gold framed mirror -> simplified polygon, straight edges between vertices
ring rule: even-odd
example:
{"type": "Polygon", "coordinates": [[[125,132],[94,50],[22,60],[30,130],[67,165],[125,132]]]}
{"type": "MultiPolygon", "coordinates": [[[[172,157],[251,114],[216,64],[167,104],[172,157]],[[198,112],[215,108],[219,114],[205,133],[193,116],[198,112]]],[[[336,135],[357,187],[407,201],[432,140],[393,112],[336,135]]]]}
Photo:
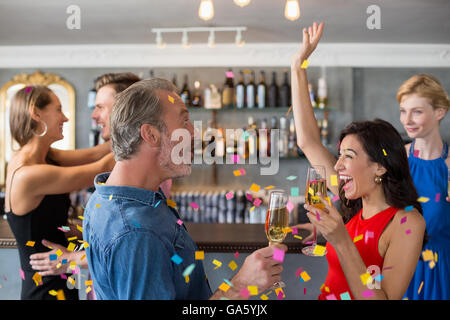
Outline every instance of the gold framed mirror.
{"type": "Polygon", "coordinates": [[[0,90],[0,132],[1,136],[0,143],[0,189],[4,189],[6,176],[6,167],[14,151],[18,149],[18,144],[11,137],[9,126],[9,111],[11,100],[17,91],[26,86],[31,85],[44,85],[51,89],[60,100],[63,112],[69,120],[63,127],[63,131],[64,139],[58,141],[52,144],[52,147],[65,150],[75,149],[75,92],[72,86],[58,75],[49,73],[44,73],[37,71],[31,74],[20,74],[16,76],[11,80],[4,84],[0,90]]]}

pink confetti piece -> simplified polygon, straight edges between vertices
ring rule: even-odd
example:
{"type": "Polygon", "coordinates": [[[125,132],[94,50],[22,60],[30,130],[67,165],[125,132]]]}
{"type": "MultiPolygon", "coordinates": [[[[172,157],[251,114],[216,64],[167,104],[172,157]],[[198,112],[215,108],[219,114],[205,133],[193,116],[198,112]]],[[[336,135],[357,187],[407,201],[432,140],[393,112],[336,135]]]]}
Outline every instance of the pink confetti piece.
{"type": "Polygon", "coordinates": [[[303,268],[301,266],[300,268],[296,270],[296,277],[299,277],[302,272],[303,272],[303,268]]]}
{"type": "Polygon", "coordinates": [[[309,245],[313,243],[313,241],[308,241],[304,243],[307,245],[309,245]]]}
{"type": "Polygon", "coordinates": [[[366,245],[368,243],[368,239],[371,238],[375,237],[374,236],[374,232],[366,230],[365,236],[364,239],[366,245]]]}
{"type": "Polygon", "coordinates": [[[289,213],[293,211],[292,210],[294,209],[294,204],[290,201],[288,201],[286,205],[286,207],[289,213]]]}
{"type": "Polygon", "coordinates": [[[253,198],[251,194],[247,193],[246,192],[246,196],[247,200],[252,201],[253,201],[253,198]]]}
{"type": "Polygon", "coordinates": [[[248,299],[250,295],[250,291],[246,288],[244,288],[240,291],[240,295],[245,298],[248,299]]]}
{"type": "Polygon", "coordinates": [[[292,230],[292,234],[294,235],[298,234],[298,229],[295,227],[291,228],[292,230]]]}
{"type": "Polygon", "coordinates": [[[415,157],[419,157],[419,150],[414,150],[413,156],[415,157]]]}
{"type": "Polygon", "coordinates": [[[23,281],[24,279],[25,281],[25,275],[23,270],[21,268],[20,270],[20,275],[23,281]]]}
{"type": "Polygon", "coordinates": [[[339,197],[340,196],[336,195],[332,198],[332,201],[333,203],[337,201],[338,199],[339,201],[339,197]]]}
{"type": "Polygon", "coordinates": [[[198,210],[199,206],[197,203],[193,202],[189,205],[193,208],[193,209],[198,210]]]}
{"type": "Polygon", "coordinates": [[[231,71],[226,71],[226,77],[230,78],[234,78],[234,73],[231,71]]]}
{"type": "Polygon", "coordinates": [[[319,221],[321,221],[321,219],[319,214],[316,210],[315,214],[316,212],[316,219],[319,221]]]}
{"type": "Polygon", "coordinates": [[[25,92],[28,93],[32,91],[33,87],[29,86],[28,85],[25,89],[25,92]]]}
{"type": "Polygon", "coordinates": [[[303,292],[304,290],[304,295],[306,295],[306,290],[308,289],[304,288],[303,292]]]}
{"type": "Polygon", "coordinates": [[[435,197],[435,202],[439,202],[440,200],[440,193],[437,193],[435,197]]]}
{"type": "Polygon", "coordinates": [[[389,270],[393,268],[392,266],[386,266],[388,267],[384,267],[382,270],[382,271],[389,270]]]}
{"type": "Polygon", "coordinates": [[[262,202],[262,200],[260,199],[254,199],[256,200],[252,203],[257,207],[259,207],[262,202]]]}
{"type": "Polygon", "coordinates": [[[280,300],[282,300],[284,296],[283,292],[280,290],[277,295],[277,299],[280,300]]]}
{"type": "Polygon", "coordinates": [[[362,292],[363,297],[368,298],[372,297],[374,296],[374,292],[371,290],[368,289],[362,292]]]}
{"type": "Polygon", "coordinates": [[[240,170],[239,168],[239,172],[242,174],[240,175],[246,175],[246,171],[242,168],[240,170]]]}
{"type": "Polygon", "coordinates": [[[181,226],[183,223],[183,221],[179,219],[177,220],[177,224],[181,226]]]}
{"type": "Polygon", "coordinates": [[[282,250],[277,248],[274,248],[273,255],[272,259],[279,261],[281,264],[284,261],[285,253],[286,252],[282,250]]]}
{"type": "Polygon", "coordinates": [[[226,195],[226,199],[229,200],[233,198],[234,198],[234,193],[232,192],[228,192],[226,195]]]}
{"type": "Polygon", "coordinates": [[[236,259],[239,257],[239,253],[237,250],[234,255],[236,259]]]}
{"type": "Polygon", "coordinates": [[[409,229],[404,232],[408,235],[411,233],[411,230],[409,229]]]}
{"type": "Polygon", "coordinates": [[[328,300],[337,300],[336,296],[334,295],[336,294],[329,294],[331,295],[327,295],[326,298],[328,300]]]}
{"type": "Polygon", "coordinates": [[[407,216],[405,216],[401,219],[400,223],[402,224],[406,222],[407,218],[407,216]]]}
{"type": "Polygon", "coordinates": [[[60,277],[63,279],[67,280],[67,275],[65,274],[60,274],[60,277]]]}

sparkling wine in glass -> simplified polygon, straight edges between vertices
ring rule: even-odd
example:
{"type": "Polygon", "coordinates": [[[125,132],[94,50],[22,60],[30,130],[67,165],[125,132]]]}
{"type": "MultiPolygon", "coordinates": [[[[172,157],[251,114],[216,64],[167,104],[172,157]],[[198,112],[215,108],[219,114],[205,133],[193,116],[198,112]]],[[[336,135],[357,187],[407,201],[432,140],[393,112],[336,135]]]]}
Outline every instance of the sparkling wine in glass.
{"type": "MultiPolygon", "coordinates": [[[[269,206],[266,217],[265,229],[268,240],[270,245],[276,243],[282,243],[286,236],[289,224],[289,212],[286,207],[288,199],[287,193],[283,190],[275,190],[271,192],[269,202],[269,206]]],[[[281,281],[274,284],[271,289],[274,290],[280,288],[284,288],[285,286],[284,282],[281,281]]]]}
{"type": "MultiPolygon", "coordinates": [[[[325,197],[327,193],[326,180],[325,167],[318,165],[313,165],[308,168],[307,178],[306,182],[305,199],[305,203],[312,206],[320,209],[324,209],[325,205],[321,202],[320,197],[316,194],[320,193],[325,197]]],[[[308,256],[320,256],[316,254],[315,255],[314,250],[317,244],[317,236],[316,231],[314,226],[313,229],[313,242],[310,246],[306,246],[302,249],[302,253],[308,256]]]]}

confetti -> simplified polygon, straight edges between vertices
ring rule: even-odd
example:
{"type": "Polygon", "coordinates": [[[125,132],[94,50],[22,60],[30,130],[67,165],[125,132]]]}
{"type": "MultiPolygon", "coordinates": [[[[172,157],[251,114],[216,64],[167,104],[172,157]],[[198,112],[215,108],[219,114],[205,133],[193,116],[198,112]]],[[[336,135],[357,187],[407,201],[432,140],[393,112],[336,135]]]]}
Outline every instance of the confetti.
{"type": "Polygon", "coordinates": [[[337,175],[330,175],[331,185],[334,186],[338,186],[337,175]]]}
{"type": "Polygon", "coordinates": [[[77,240],[78,237],[76,236],[72,237],[71,237],[66,240],[70,241],[77,240]]]}
{"type": "Polygon", "coordinates": [[[184,277],[189,276],[191,274],[195,267],[196,266],[195,263],[190,264],[188,267],[186,267],[182,274],[183,276],[184,277]]]}
{"type": "Polygon", "coordinates": [[[256,286],[248,286],[247,288],[251,296],[252,295],[258,295],[258,287],[256,286]]]}
{"type": "Polygon", "coordinates": [[[339,200],[339,196],[337,195],[335,195],[332,200],[333,203],[338,200],[339,200]]]}
{"type": "Polygon", "coordinates": [[[410,231],[412,230],[408,229],[404,232],[408,235],[412,232],[410,231]]]}
{"type": "Polygon", "coordinates": [[[32,278],[34,281],[37,287],[38,286],[43,284],[42,279],[42,277],[37,271],[33,276],[32,278]]]}
{"type": "Polygon", "coordinates": [[[213,269],[215,270],[222,266],[222,262],[219,261],[215,259],[211,262],[215,265],[217,266],[213,269]]]}
{"type": "Polygon", "coordinates": [[[262,202],[262,200],[260,199],[255,199],[253,203],[256,207],[259,207],[262,202]]]}
{"type": "Polygon", "coordinates": [[[80,220],[84,220],[84,217],[82,216],[78,216],[78,217],[80,220]]]}
{"type": "Polygon", "coordinates": [[[303,271],[303,269],[301,266],[300,268],[296,270],[296,277],[299,277],[303,271]]]}
{"type": "Polygon", "coordinates": [[[228,266],[233,272],[237,267],[237,265],[235,261],[233,259],[228,265],[228,266]]]}
{"type": "Polygon", "coordinates": [[[302,63],[301,65],[301,69],[307,69],[307,68],[309,64],[308,60],[305,59],[302,63]]]}
{"type": "Polygon", "coordinates": [[[21,268],[20,270],[20,278],[21,276],[22,280],[25,280],[25,275],[23,270],[21,268]]]}
{"type": "Polygon", "coordinates": [[[246,197],[248,199],[246,200],[253,201],[253,197],[250,193],[246,193],[246,197]]]}
{"type": "Polygon", "coordinates": [[[250,212],[252,212],[255,208],[255,206],[252,206],[249,211],[250,212]]]}
{"type": "Polygon", "coordinates": [[[363,284],[363,285],[367,285],[368,282],[371,283],[373,282],[373,280],[370,274],[369,273],[365,273],[361,275],[360,276],[361,280],[363,284]]]}
{"type": "Polygon", "coordinates": [[[81,232],[83,232],[83,228],[79,225],[77,225],[77,229],[81,232]]]}
{"type": "Polygon", "coordinates": [[[55,254],[50,254],[49,256],[49,260],[52,261],[58,260],[57,259],[58,256],[55,254]]]}
{"type": "Polygon", "coordinates": [[[326,298],[328,300],[337,300],[336,296],[334,295],[336,294],[329,294],[331,295],[327,295],[326,298]]]}
{"type": "Polygon", "coordinates": [[[246,175],[246,171],[242,168],[239,169],[241,175],[246,175]]]}
{"type": "Polygon", "coordinates": [[[365,236],[364,238],[365,244],[367,244],[369,239],[369,238],[373,238],[374,236],[374,232],[366,230],[365,236]]]}
{"type": "Polygon", "coordinates": [[[290,113],[292,109],[292,104],[286,113],[286,117],[289,116],[290,113]]]}
{"type": "Polygon", "coordinates": [[[401,219],[400,223],[402,224],[406,222],[407,218],[407,216],[405,216],[401,219]]]}
{"type": "Polygon", "coordinates": [[[301,237],[302,236],[294,235],[294,237],[300,240],[304,239],[301,237]]]}
{"type": "Polygon", "coordinates": [[[387,156],[387,154],[385,150],[386,149],[382,149],[384,156],[387,156]]]}
{"type": "Polygon", "coordinates": [[[294,209],[294,204],[290,201],[288,201],[286,205],[286,207],[289,213],[293,211],[292,210],[294,209]]]}
{"type": "Polygon", "coordinates": [[[195,251],[195,260],[204,260],[204,251],[195,251]]]}
{"type": "Polygon", "coordinates": [[[264,294],[259,297],[263,300],[268,300],[269,299],[267,295],[264,294]]]}
{"type": "Polygon", "coordinates": [[[308,289],[304,288],[304,295],[306,295],[306,292],[307,290],[308,289]]]}
{"type": "Polygon", "coordinates": [[[234,154],[229,158],[231,158],[231,162],[234,164],[237,164],[240,160],[240,159],[239,155],[235,154],[234,154]]]}
{"type": "Polygon", "coordinates": [[[418,202],[425,203],[429,201],[429,198],[425,197],[419,197],[417,200],[418,202]]]}
{"type": "Polygon", "coordinates": [[[62,255],[63,253],[59,248],[55,253],[58,257],[62,255]]]}
{"type": "Polygon", "coordinates": [[[171,259],[175,264],[179,265],[183,260],[179,255],[175,254],[171,257],[171,259]]]}
{"type": "Polygon", "coordinates": [[[412,211],[414,208],[411,204],[410,206],[405,207],[404,211],[405,209],[405,213],[406,212],[412,211]]]}
{"type": "Polygon", "coordinates": [[[314,191],[310,186],[308,189],[308,193],[312,196],[315,196],[314,191]]]}
{"type": "Polygon", "coordinates": [[[85,282],[85,286],[92,286],[93,284],[93,280],[86,280],[85,282]]]}
{"type": "Polygon", "coordinates": [[[233,172],[234,176],[240,176],[241,174],[239,170],[234,170],[233,172]]]}
{"type": "Polygon", "coordinates": [[[226,71],[225,74],[226,72],[226,77],[229,78],[234,78],[234,73],[231,71],[226,71]]]}
{"type": "Polygon", "coordinates": [[[65,300],[65,295],[63,290],[61,288],[59,291],[58,289],[57,296],[57,300],[65,300]]]}
{"type": "Polygon", "coordinates": [[[290,230],[292,230],[292,234],[294,235],[298,234],[298,229],[295,227],[294,227],[290,230]]]}
{"type": "Polygon", "coordinates": [[[357,236],[353,239],[354,244],[355,243],[363,239],[364,235],[363,234],[361,234],[357,236]]]}
{"type": "Polygon", "coordinates": [[[198,210],[199,209],[199,205],[197,203],[193,202],[191,203],[190,204],[190,205],[194,210],[198,210]]]}
{"type": "Polygon", "coordinates": [[[301,279],[305,282],[309,281],[311,279],[307,272],[305,271],[303,271],[300,275],[301,279]]]}
{"type": "Polygon", "coordinates": [[[160,204],[161,200],[159,200],[154,207],[155,208],[160,204]]]}
{"type": "Polygon", "coordinates": [[[288,227],[284,228],[282,228],[282,231],[286,234],[290,233],[291,231],[292,233],[292,229],[288,227]]]}
{"type": "Polygon", "coordinates": [[[250,188],[249,190],[254,192],[258,192],[260,190],[260,186],[258,185],[253,183],[250,188]]]}
{"type": "Polygon", "coordinates": [[[86,293],[88,294],[92,289],[92,287],[90,286],[86,288],[86,293]]]}
{"type": "Polygon", "coordinates": [[[428,261],[433,260],[433,252],[430,250],[428,249],[422,252],[422,256],[424,261],[428,261]]]}
{"type": "Polygon", "coordinates": [[[341,301],[342,300],[351,300],[351,298],[349,292],[347,292],[340,294],[341,301]]]}
{"type": "Polygon", "coordinates": [[[362,294],[364,298],[370,298],[374,296],[374,292],[371,290],[368,289],[364,291],[363,290],[362,294]]]}
{"type": "Polygon", "coordinates": [[[71,244],[70,242],[67,248],[68,251],[73,251],[75,248],[76,247],[74,243],[71,242],[71,244]]]}
{"type": "Polygon", "coordinates": [[[97,207],[101,207],[101,205],[99,204],[94,205],[97,207]]]}
{"type": "Polygon", "coordinates": [[[286,179],[290,181],[292,181],[298,178],[296,177],[298,176],[288,176],[286,179]]]}
{"type": "Polygon", "coordinates": [[[50,290],[48,293],[53,296],[55,296],[59,293],[58,292],[54,290],[50,290]]]}
{"type": "Polygon", "coordinates": [[[269,186],[268,186],[263,189],[268,190],[275,188],[275,186],[271,185],[269,186]]]}
{"type": "Polygon", "coordinates": [[[234,198],[234,193],[232,192],[228,192],[226,195],[226,199],[229,200],[233,198],[234,198]]]}
{"type": "Polygon", "coordinates": [[[239,253],[237,250],[234,255],[236,259],[239,257],[239,253]]]}
{"type": "Polygon", "coordinates": [[[185,278],[185,282],[188,283],[189,283],[190,279],[188,275],[186,275],[185,278]]]}
{"type": "Polygon", "coordinates": [[[33,87],[29,86],[28,85],[25,89],[25,92],[28,93],[32,91],[33,87]]]}
{"type": "Polygon", "coordinates": [[[281,264],[284,260],[285,254],[285,251],[282,250],[274,247],[273,250],[273,259],[280,262],[281,264]]]}
{"type": "Polygon", "coordinates": [[[218,288],[223,291],[226,292],[228,291],[230,287],[227,283],[223,282],[218,288]]]}
{"type": "Polygon", "coordinates": [[[419,157],[419,150],[414,150],[413,155],[415,157],[419,157]]]}
{"type": "Polygon", "coordinates": [[[435,197],[435,202],[439,202],[440,200],[440,193],[437,193],[435,197]]]}
{"type": "Polygon", "coordinates": [[[278,300],[283,300],[281,299],[285,298],[285,295],[282,289],[283,288],[279,288],[275,289],[275,290],[277,297],[278,300]]]}
{"type": "Polygon", "coordinates": [[[381,282],[384,277],[382,274],[378,274],[374,279],[375,281],[380,282],[381,282]]]}
{"type": "Polygon", "coordinates": [[[183,223],[183,221],[179,219],[177,220],[177,224],[181,226],[183,223]]]}
{"type": "Polygon", "coordinates": [[[109,197],[109,201],[111,201],[113,197],[112,193],[109,197]]]}
{"type": "Polygon", "coordinates": [[[420,285],[418,290],[418,294],[420,294],[421,290],[422,290],[423,284],[425,282],[422,281],[420,285]]]}
{"type": "Polygon", "coordinates": [[[170,103],[171,101],[172,105],[174,102],[174,98],[172,96],[168,95],[168,99],[170,103]]]}
{"type": "Polygon", "coordinates": [[[167,203],[168,206],[174,208],[176,208],[176,203],[174,201],[170,199],[166,199],[167,203]]]}
{"type": "Polygon", "coordinates": [[[317,245],[316,245],[313,251],[313,254],[317,256],[323,256],[325,254],[326,248],[325,246],[317,245]]]}
{"type": "Polygon", "coordinates": [[[321,221],[320,215],[316,210],[315,215],[316,213],[316,219],[319,221],[321,221]]]}
{"type": "Polygon", "coordinates": [[[26,244],[26,246],[34,247],[35,243],[34,241],[28,241],[26,244]]]}
{"type": "Polygon", "coordinates": [[[297,187],[292,187],[291,190],[291,195],[292,197],[296,197],[299,196],[299,188],[297,187]]]}
{"type": "Polygon", "coordinates": [[[247,299],[249,298],[250,292],[247,288],[243,288],[240,292],[240,295],[245,298],[247,299]]]}

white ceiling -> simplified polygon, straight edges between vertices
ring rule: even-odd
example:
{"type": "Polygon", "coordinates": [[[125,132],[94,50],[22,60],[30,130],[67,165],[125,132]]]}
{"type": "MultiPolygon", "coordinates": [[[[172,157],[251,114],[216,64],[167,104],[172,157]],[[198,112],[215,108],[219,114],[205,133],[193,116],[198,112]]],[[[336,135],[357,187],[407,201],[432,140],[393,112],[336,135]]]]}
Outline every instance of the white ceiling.
{"type": "MultiPolygon", "coordinates": [[[[245,26],[249,29],[242,34],[246,43],[277,42],[300,42],[300,30],[314,21],[325,21],[326,27],[322,42],[397,43],[450,43],[450,0],[300,0],[301,16],[299,20],[292,22],[284,19],[284,10],[285,0],[252,0],[248,6],[243,8],[236,6],[232,0],[214,0],[215,17],[207,23],[198,17],[199,0],[19,0],[0,0],[0,45],[125,44],[142,44],[155,43],[155,34],[151,32],[151,28],[213,26],[245,26]],[[366,12],[367,6],[377,4],[381,9],[381,30],[368,30],[365,22],[369,16],[366,12]],[[69,30],[66,26],[66,19],[70,16],[65,11],[69,5],[78,5],[81,10],[81,30],[69,30]]],[[[216,43],[233,41],[235,33],[221,33],[216,35],[216,43]]],[[[208,35],[204,34],[190,35],[189,40],[194,43],[201,42],[205,43],[208,35]]],[[[163,37],[167,43],[180,43],[181,33],[163,37]]]]}

